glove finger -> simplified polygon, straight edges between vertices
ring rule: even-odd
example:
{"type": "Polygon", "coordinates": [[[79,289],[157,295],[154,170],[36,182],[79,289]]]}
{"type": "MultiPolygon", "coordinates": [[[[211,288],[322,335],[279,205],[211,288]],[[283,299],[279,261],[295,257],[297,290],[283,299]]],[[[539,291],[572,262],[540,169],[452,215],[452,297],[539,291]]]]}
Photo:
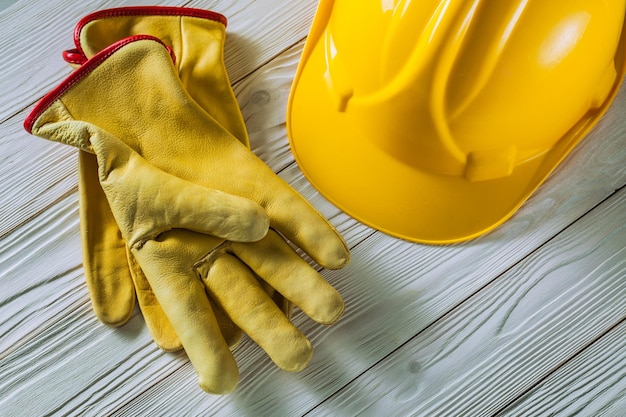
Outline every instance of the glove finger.
{"type": "Polygon", "coordinates": [[[252,244],[232,243],[229,250],[246,264],[258,275],[286,298],[293,303],[314,320],[323,324],[332,324],[341,316],[344,310],[344,303],[340,294],[316,271],[303,259],[297,254],[283,238],[271,229],[265,238],[252,244]]]}
{"type": "Polygon", "coordinates": [[[271,220],[271,227],[278,231],[304,251],[321,266],[331,269],[339,269],[348,264],[350,257],[348,248],[342,237],[328,221],[308,202],[279,177],[275,176],[276,184],[270,188],[272,203],[266,206],[266,210],[271,220]]]}
{"type": "Polygon", "coordinates": [[[211,264],[205,268],[204,280],[206,288],[210,295],[245,333],[261,347],[280,368],[290,371],[299,371],[307,365],[312,355],[312,346],[308,340],[289,320],[268,295],[251,272],[241,261],[225,252],[213,258],[211,264]]]}
{"type": "Polygon", "coordinates": [[[99,178],[120,228],[132,234],[126,238],[131,249],[136,245],[141,246],[142,241],[153,237],[164,231],[174,228],[186,229],[235,241],[255,241],[263,237],[267,232],[270,221],[262,207],[248,199],[201,186],[162,171],[149,163],[127,145],[114,136],[94,126],[85,124],[86,128],[90,129],[90,142],[97,156],[99,165],[99,178]]]}
{"type": "Polygon", "coordinates": [[[182,345],[171,323],[165,314],[150,285],[142,270],[133,254],[128,249],[127,254],[128,263],[132,275],[138,303],[148,329],[154,341],[162,350],[170,352],[182,349],[182,345]]]}
{"type": "MultiPolygon", "coordinates": [[[[144,319],[154,341],[161,349],[169,352],[180,350],[182,347],[180,340],[152,290],[148,281],[132,253],[128,250],[128,254],[129,265],[132,273],[136,291],[138,303],[142,312],[144,319]]],[[[228,346],[233,350],[239,343],[243,333],[222,310],[209,299],[221,332],[228,346]]]]}
{"type": "Polygon", "coordinates": [[[219,326],[208,299],[202,282],[188,264],[185,256],[180,255],[185,252],[185,237],[189,233],[181,230],[174,230],[160,235],[159,241],[151,240],[147,241],[142,248],[132,250],[165,313],[170,321],[198,375],[200,388],[210,393],[221,394],[231,392],[236,386],[238,379],[237,365],[220,331],[219,326]]]}
{"type": "Polygon", "coordinates": [[[269,219],[264,210],[260,206],[248,199],[228,194],[220,191],[207,188],[191,183],[179,184],[184,181],[171,175],[169,184],[159,181],[161,191],[166,190],[176,196],[168,215],[167,223],[174,227],[182,228],[215,236],[233,241],[246,242],[258,240],[266,234],[269,226],[269,219]]]}
{"type": "Polygon", "coordinates": [[[89,291],[94,311],[99,320],[108,325],[117,327],[126,323],[132,315],[135,303],[135,293],[131,275],[125,258],[126,246],[99,182],[97,161],[94,155],[80,150],[78,171],[79,175],[80,222],[83,252],[83,262],[86,281],[89,291]]]}
{"type": "MultiPolygon", "coordinates": [[[[266,211],[271,221],[271,228],[276,230],[304,251],[319,264],[326,268],[335,269],[344,267],[349,261],[349,250],[342,237],[334,228],[312,205],[272,171],[263,161],[222,129],[220,135],[217,134],[211,138],[215,149],[221,149],[220,155],[215,155],[216,160],[219,157],[230,162],[223,167],[229,171],[218,172],[206,172],[206,183],[211,184],[216,188],[252,199],[261,205],[266,211]]],[[[216,124],[213,120],[213,128],[217,130],[216,124]]],[[[212,148],[204,152],[215,152],[212,148]]]]}

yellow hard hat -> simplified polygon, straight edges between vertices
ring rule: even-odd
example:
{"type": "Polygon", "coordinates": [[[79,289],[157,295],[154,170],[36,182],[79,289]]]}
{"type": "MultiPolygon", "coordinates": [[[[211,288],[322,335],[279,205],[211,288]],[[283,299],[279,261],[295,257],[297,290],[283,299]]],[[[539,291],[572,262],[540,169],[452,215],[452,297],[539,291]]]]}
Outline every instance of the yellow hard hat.
{"type": "Polygon", "coordinates": [[[626,36],[623,31],[626,0],[377,0],[321,0],[293,83],[287,111],[288,132],[293,153],[303,173],[324,196],[354,218],[391,235],[422,243],[449,243],[474,238],[498,226],[511,216],[601,117],[615,97],[625,73],[626,36]]]}

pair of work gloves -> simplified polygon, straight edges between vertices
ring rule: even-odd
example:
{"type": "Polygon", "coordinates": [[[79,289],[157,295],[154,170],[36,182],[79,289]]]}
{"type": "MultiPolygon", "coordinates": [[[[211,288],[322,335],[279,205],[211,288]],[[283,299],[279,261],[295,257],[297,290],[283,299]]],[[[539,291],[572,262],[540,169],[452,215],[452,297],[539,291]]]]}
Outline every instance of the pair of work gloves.
{"type": "Polygon", "coordinates": [[[25,121],[25,130],[37,136],[79,148],[79,193],[85,275],[96,315],[104,323],[118,327],[128,321],[137,300],[154,341],[167,352],[184,348],[198,375],[200,386],[207,392],[219,394],[233,391],[240,376],[231,350],[246,332],[282,370],[297,371],[304,368],[312,356],[311,343],[289,320],[292,304],[321,324],[333,324],[345,310],[341,295],[302,257],[307,254],[322,267],[336,269],[347,265],[350,256],[344,241],[326,219],[251,152],[245,126],[225,70],[223,58],[226,19],[217,13],[196,9],[168,7],[135,7],[104,10],[87,16],[78,23],[75,33],[76,49],[64,52],[64,57],[76,69],[36,105],[25,121]]]}

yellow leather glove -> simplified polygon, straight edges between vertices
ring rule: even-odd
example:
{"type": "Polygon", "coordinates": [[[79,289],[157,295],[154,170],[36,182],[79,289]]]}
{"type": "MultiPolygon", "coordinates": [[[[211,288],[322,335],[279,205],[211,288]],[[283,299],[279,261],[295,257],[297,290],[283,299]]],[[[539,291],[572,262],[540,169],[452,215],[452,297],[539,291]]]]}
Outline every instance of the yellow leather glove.
{"type": "MultiPolygon", "coordinates": [[[[171,47],[177,58],[176,67],[183,85],[190,96],[236,138],[249,147],[247,131],[225,69],[223,59],[226,18],[218,13],[199,9],[175,7],[141,6],[100,10],[86,16],[77,23],[74,33],[75,49],[63,52],[64,58],[75,68],[81,65],[98,52],[117,41],[133,35],[143,34],[155,36],[171,47]]],[[[127,247],[120,233],[98,180],[96,156],[88,152],[79,151],[79,177],[81,230],[84,243],[83,252],[85,274],[95,314],[105,324],[119,326],[127,322],[132,313],[136,297],[148,328],[156,344],[166,351],[178,350],[181,345],[142,271],[131,253],[127,253],[127,247]]],[[[221,314],[218,321],[229,346],[234,347],[241,338],[241,331],[225,315],[221,314]]],[[[292,306],[281,295],[263,281],[259,281],[289,318],[292,306]]]]}
{"type": "MultiPolygon", "coordinates": [[[[100,181],[120,229],[198,373],[200,386],[210,393],[225,393],[234,389],[238,379],[237,367],[211,311],[209,297],[283,369],[294,371],[304,368],[312,355],[311,343],[288,319],[261,287],[252,271],[317,322],[330,325],[342,315],[344,307],[340,294],[289,246],[287,239],[325,268],[340,268],[348,263],[349,254],[344,242],[331,225],[300,196],[209,115],[186,93],[167,49],[157,38],[137,36],[116,43],[94,56],[39,102],[25,122],[26,129],[37,136],[79,147],[96,155],[100,181]],[[208,220],[202,212],[200,197],[184,203],[195,191],[182,194],[176,191],[194,184],[252,200],[260,205],[269,216],[270,230],[259,242],[243,243],[210,235],[210,230],[198,228],[198,221],[208,220]],[[175,207],[196,206],[197,210],[172,212],[164,209],[173,202],[175,207]]],[[[250,216],[254,208],[244,204],[240,208],[244,212],[225,224],[227,230],[250,216]]],[[[243,240],[252,239],[251,224],[243,222],[243,240]]],[[[230,212],[234,209],[227,200],[227,209],[218,213],[230,212]]],[[[206,197],[207,204],[216,209],[214,202],[206,197]]]]}

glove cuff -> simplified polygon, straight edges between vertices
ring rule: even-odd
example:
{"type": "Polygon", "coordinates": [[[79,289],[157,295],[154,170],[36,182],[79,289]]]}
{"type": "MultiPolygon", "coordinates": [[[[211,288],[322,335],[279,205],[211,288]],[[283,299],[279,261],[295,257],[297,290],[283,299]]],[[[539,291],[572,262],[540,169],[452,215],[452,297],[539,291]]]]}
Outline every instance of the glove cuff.
{"type": "Polygon", "coordinates": [[[63,59],[73,66],[79,66],[85,63],[88,59],[86,54],[81,44],[81,33],[85,26],[94,21],[115,17],[162,16],[168,16],[191,17],[210,20],[220,23],[225,27],[227,26],[227,18],[223,15],[213,11],[194,8],[162,6],[133,6],[129,7],[124,7],[105,9],[94,12],[82,18],[77,24],[74,30],[74,40],[75,48],[66,50],[62,52],[63,59]]]}

